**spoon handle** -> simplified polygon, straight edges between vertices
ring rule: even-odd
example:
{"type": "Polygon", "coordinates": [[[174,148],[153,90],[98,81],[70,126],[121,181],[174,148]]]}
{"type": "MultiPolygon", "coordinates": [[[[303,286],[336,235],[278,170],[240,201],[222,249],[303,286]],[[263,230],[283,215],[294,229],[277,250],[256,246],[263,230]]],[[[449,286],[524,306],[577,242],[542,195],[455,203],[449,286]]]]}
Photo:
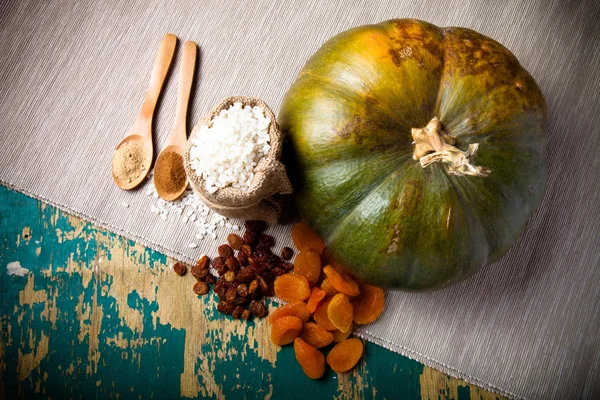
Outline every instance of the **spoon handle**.
{"type": "Polygon", "coordinates": [[[167,33],[164,37],[161,42],[154,62],[148,87],[141,111],[134,124],[135,133],[142,135],[151,135],[151,130],[153,114],[163,85],[172,60],[177,41],[177,37],[173,34],[167,33]]]}
{"type": "Polygon", "coordinates": [[[192,84],[194,76],[197,48],[196,43],[192,41],[185,41],[183,48],[182,63],[181,65],[178,90],[176,115],[171,135],[173,144],[177,144],[184,147],[187,139],[186,119],[192,84]]]}

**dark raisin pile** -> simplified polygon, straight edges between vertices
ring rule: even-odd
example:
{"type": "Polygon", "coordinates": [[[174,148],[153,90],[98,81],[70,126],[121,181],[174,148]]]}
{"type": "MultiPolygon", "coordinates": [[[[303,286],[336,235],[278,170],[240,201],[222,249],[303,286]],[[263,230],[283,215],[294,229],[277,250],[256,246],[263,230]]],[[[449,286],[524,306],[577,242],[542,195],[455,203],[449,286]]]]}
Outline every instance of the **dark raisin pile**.
{"type": "Polygon", "coordinates": [[[234,233],[229,234],[226,244],[222,244],[218,249],[218,256],[210,260],[204,255],[190,271],[198,281],[193,289],[196,294],[201,295],[208,293],[208,283],[214,284],[213,288],[219,299],[217,308],[219,312],[230,315],[236,319],[242,318],[247,320],[252,315],[259,318],[266,316],[268,312],[262,297],[274,295],[273,283],[276,277],[289,272],[293,269],[293,264],[284,259],[292,256],[286,251],[283,258],[272,253],[271,249],[275,243],[275,239],[271,236],[264,233],[267,227],[266,223],[262,221],[245,221],[245,231],[241,237],[234,233]],[[216,270],[219,277],[215,278],[209,271],[209,263],[216,270]]]}

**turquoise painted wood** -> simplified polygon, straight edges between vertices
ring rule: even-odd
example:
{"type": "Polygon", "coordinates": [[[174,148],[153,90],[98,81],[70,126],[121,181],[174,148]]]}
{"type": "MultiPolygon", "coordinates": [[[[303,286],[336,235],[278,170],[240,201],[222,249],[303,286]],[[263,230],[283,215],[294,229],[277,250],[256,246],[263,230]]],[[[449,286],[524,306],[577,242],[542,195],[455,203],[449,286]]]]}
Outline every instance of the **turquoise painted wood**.
{"type": "Polygon", "coordinates": [[[117,398],[175,398],[179,397],[304,399],[309,398],[366,398],[409,399],[426,398],[491,399],[497,396],[367,342],[365,357],[352,373],[338,374],[329,371],[324,378],[316,381],[306,378],[296,361],[291,345],[279,350],[268,340],[268,323],[264,320],[247,322],[235,321],[216,312],[214,294],[198,298],[191,291],[192,277],[178,277],[168,269],[173,260],[7,188],[0,187],[0,384],[0,398],[117,398]],[[22,276],[7,274],[7,264],[17,262],[29,271],[22,276]]]}

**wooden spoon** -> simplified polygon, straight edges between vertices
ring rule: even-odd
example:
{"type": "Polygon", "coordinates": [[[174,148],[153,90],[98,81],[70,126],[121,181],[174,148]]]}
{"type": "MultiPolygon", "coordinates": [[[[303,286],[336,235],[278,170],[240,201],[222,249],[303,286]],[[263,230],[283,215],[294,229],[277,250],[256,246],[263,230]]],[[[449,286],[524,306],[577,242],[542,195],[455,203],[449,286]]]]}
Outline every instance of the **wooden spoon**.
{"type": "Polygon", "coordinates": [[[135,122],[116,147],[112,160],[112,173],[113,179],[119,188],[127,190],[137,187],[145,178],[150,170],[153,154],[152,131],[152,120],[157,101],[171,63],[176,45],[177,39],[175,35],[167,33],[161,41],[153,66],[149,84],[141,110],[135,122]]]}
{"type": "Polygon", "coordinates": [[[186,41],[183,47],[182,63],[180,71],[176,114],[174,124],[168,137],[166,145],[159,155],[156,161],[154,175],[154,182],[158,195],[165,200],[170,201],[177,199],[185,190],[187,186],[187,180],[183,162],[183,156],[187,143],[187,138],[186,119],[191,87],[194,76],[197,47],[195,42],[190,41],[186,41]]]}

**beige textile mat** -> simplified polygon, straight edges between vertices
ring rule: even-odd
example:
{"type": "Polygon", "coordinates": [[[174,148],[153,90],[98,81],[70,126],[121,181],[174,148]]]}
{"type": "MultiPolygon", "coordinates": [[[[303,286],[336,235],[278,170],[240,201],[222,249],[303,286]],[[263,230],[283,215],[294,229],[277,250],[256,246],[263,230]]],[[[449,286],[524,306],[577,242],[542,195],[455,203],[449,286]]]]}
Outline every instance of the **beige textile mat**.
{"type": "MultiPolygon", "coordinates": [[[[600,4],[596,1],[527,0],[493,1],[476,0],[392,1],[321,0],[293,1],[189,1],[167,2],[137,1],[0,1],[0,183],[37,198],[171,256],[188,261],[213,250],[218,241],[194,239],[195,225],[171,214],[166,221],[149,212],[156,199],[145,194],[147,187],[124,193],[113,184],[110,170],[112,149],[133,122],[141,105],[158,45],[166,31],[181,37],[175,61],[155,118],[155,144],[161,149],[174,117],[179,61],[183,39],[199,43],[200,62],[190,108],[190,125],[228,95],[247,95],[261,98],[277,113],[285,92],[309,56],[330,36],[354,26],[405,17],[424,19],[440,26],[465,26],[497,39],[511,50],[537,80],[546,97],[549,110],[549,138],[547,150],[549,175],[547,195],[517,243],[504,258],[465,282],[445,290],[425,294],[389,293],[383,318],[358,332],[365,338],[467,381],[509,396],[533,398],[600,398],[600,121],[600,4]],[[198,248],[188,247],[197,240],[198,248]]],[[[281,246],[290,241],[288,224],[273,229],[281,246]]],[[[217,230],[222,241],[229,229],[217,230]]]]}

